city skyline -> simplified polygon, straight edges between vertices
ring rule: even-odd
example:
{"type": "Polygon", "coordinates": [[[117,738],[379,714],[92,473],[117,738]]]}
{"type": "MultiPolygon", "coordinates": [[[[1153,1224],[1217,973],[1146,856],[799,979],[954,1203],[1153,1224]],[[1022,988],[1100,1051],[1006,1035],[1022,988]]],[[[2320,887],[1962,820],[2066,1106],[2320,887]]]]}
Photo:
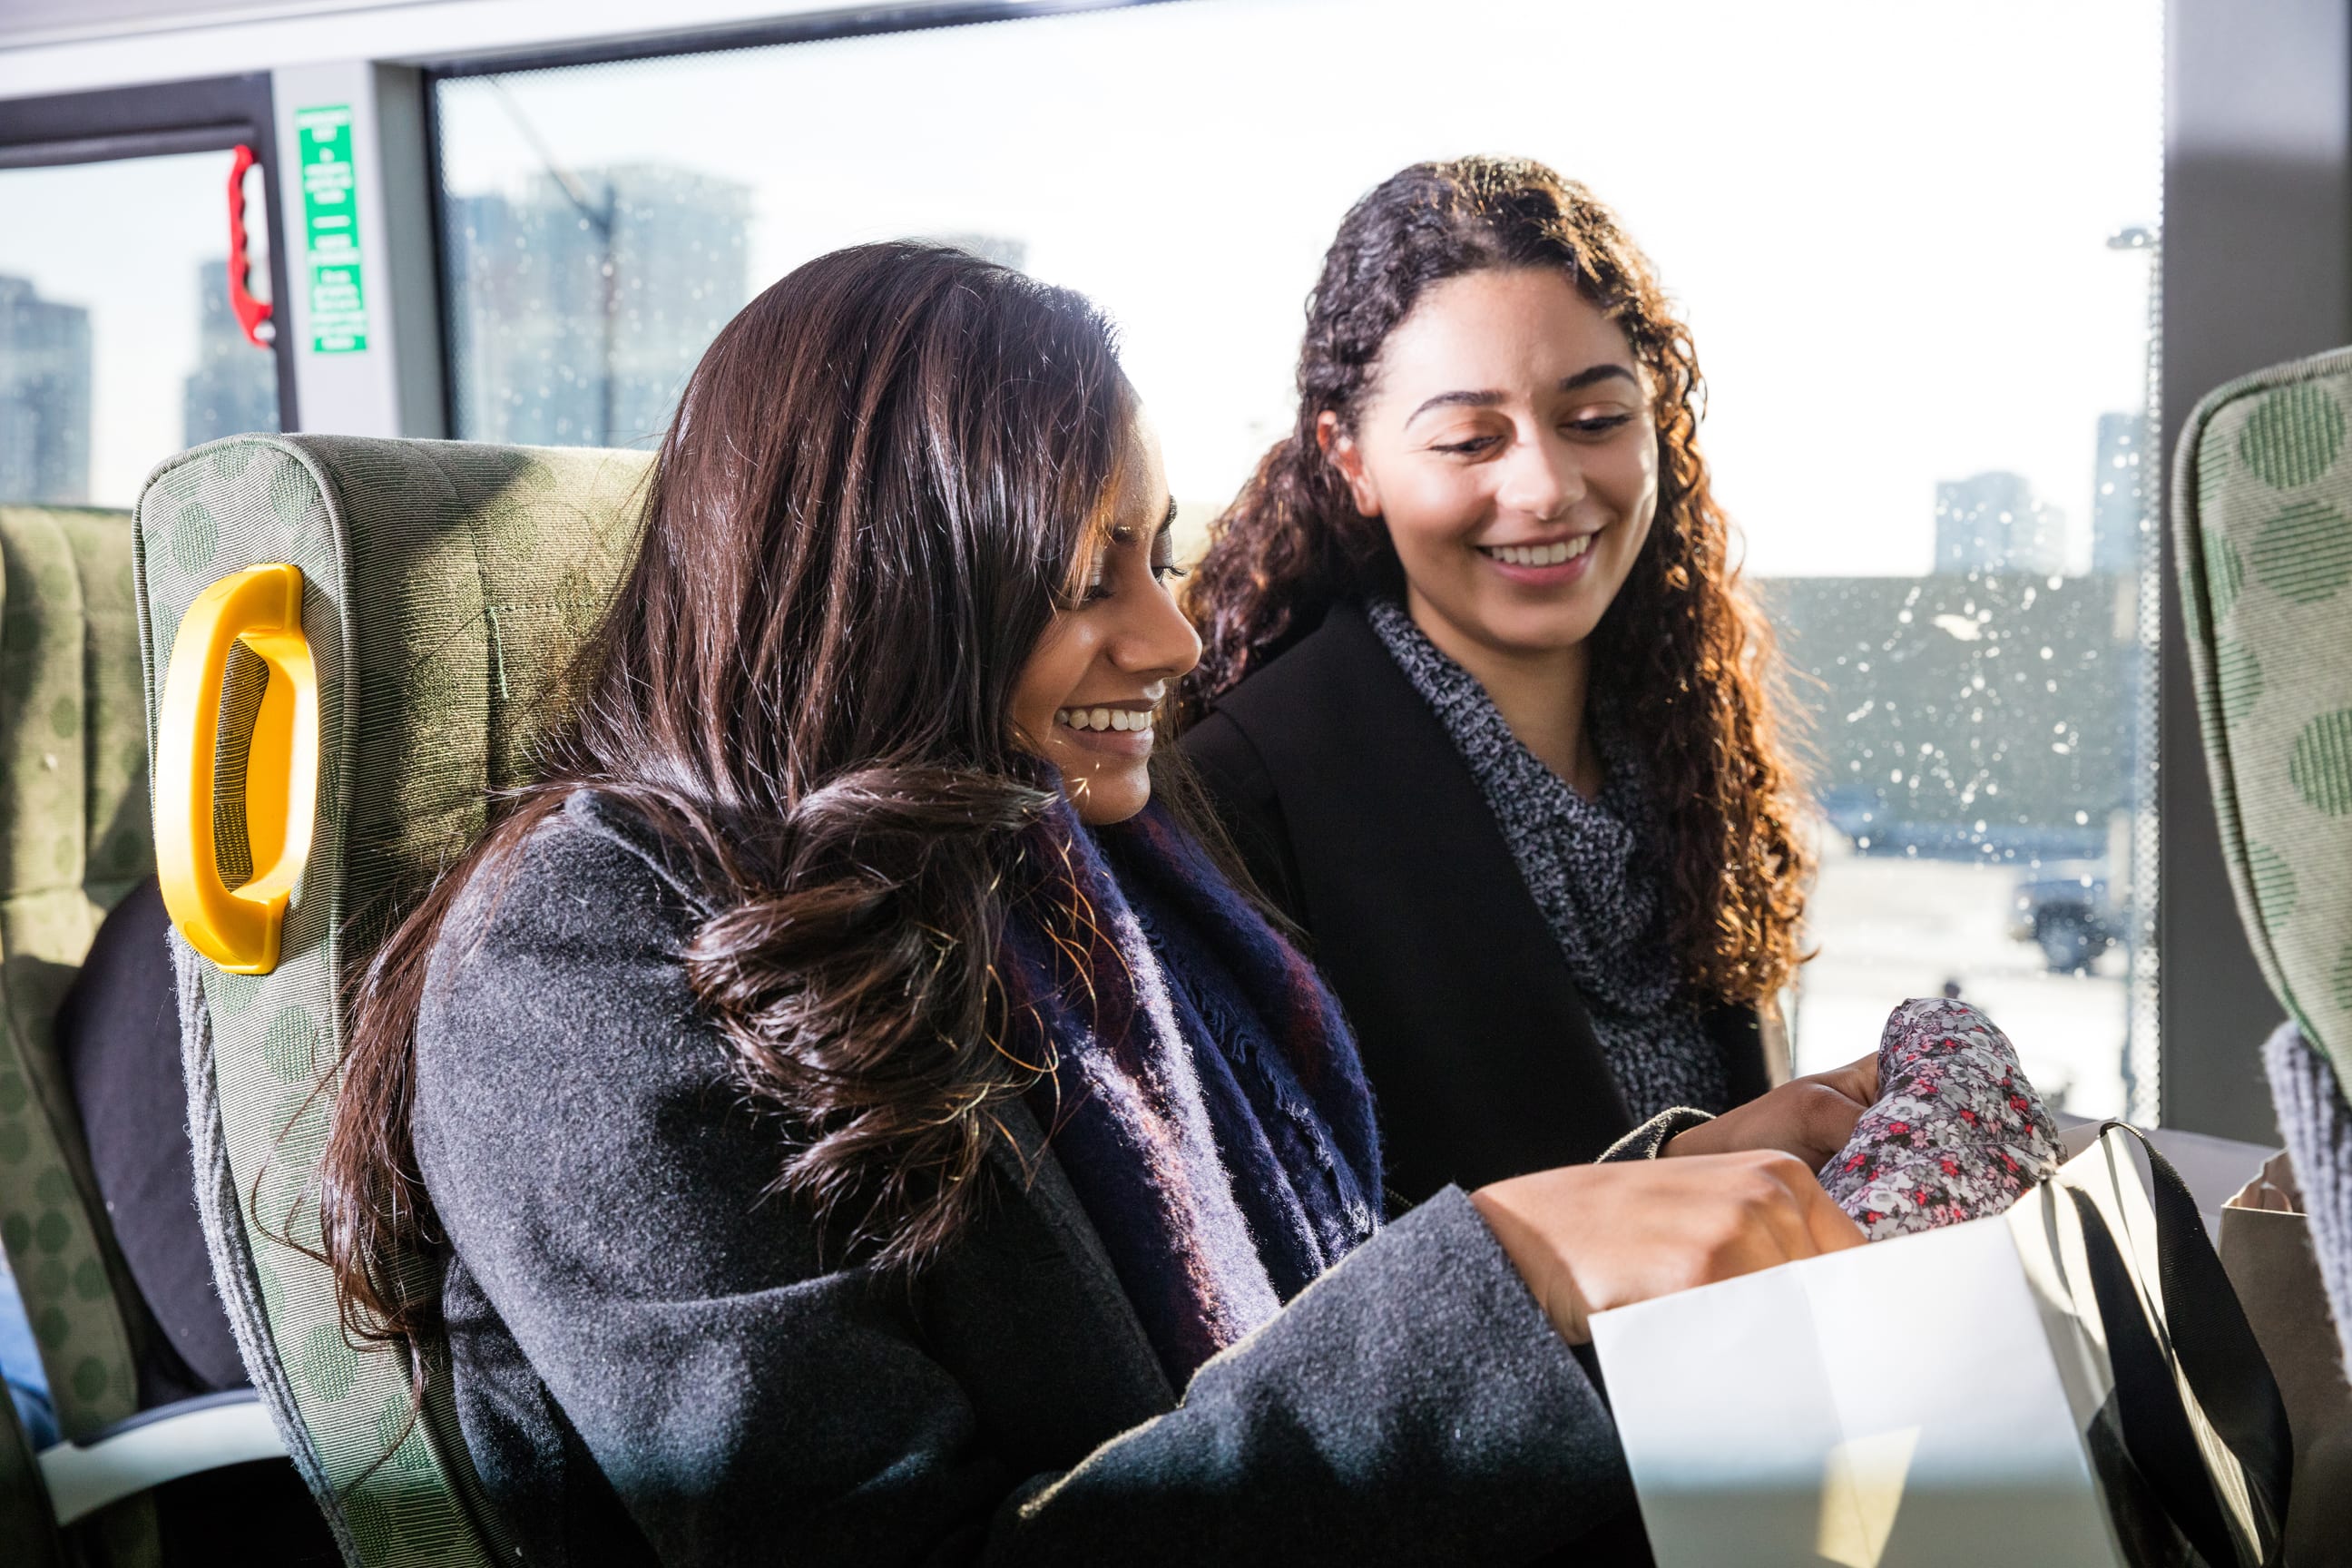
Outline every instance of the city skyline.
{"type": "Polygon", "coordinates": [[[201,262],[197,268],[198,330],[197,367],[185,378],[183,405],[183,441],[188,447],[235,434],[278,431],[279,423],[275,355],[247,342],[230,308],[227,294],[227,268],[226,257],[201,262]]]}
{"type": "Polygon", "coordinates": [[[23,500],[52,504],[85,504],[89,501],[92,409],[91,340],[89,312],[81,306],[44,298],[29,279],[0,274],[0,501],[23,500]]]}
{"type": "Polygon", "coordinates": [[[450,361],[459,437],[523,444],[650,446],[662,435],[682,385],[708,343],[747,298],[745,191],[680,170],[631,164],[538,176],[518,198],[494,193],[448,197],[446,275],[452,289],[450,361]]]}
{"type": "Polygon", "coordinates": [[[1935,510],[1936,532],[1935,574],[2018,572],[2047,576],[2065,574],[2064,513],[2036,496],[2024,476],[2004,469],[1937,482],[1935,510]]]}
{"type": "Polygon", "coordinates": [[[2140,453],[2147,434],[2145,411],[2103,413],[2098,421],[2091,533],[2091,569],[2095,574],[2134,571],[2141,561],[2146,528],[2146,498],[2140,453]]]}

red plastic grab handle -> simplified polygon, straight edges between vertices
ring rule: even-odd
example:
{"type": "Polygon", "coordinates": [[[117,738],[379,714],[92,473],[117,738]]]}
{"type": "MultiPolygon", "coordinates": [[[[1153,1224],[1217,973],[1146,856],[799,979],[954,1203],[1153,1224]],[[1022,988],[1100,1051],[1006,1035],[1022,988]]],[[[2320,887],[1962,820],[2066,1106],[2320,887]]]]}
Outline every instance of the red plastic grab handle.
{"type": "Polygon", "coordinates": [[[271,339],[261,334],[261,325],[271,319],[272,303],[254,298],[247,287],[249,266],[245,214],[244,179],[257,161],[250,146],[240,144],[235,148],[235,157],[228,185],[230,252],[227,262],[227,282],[232,310],[247,341],[257,347],[268,348],[271,339]]]}

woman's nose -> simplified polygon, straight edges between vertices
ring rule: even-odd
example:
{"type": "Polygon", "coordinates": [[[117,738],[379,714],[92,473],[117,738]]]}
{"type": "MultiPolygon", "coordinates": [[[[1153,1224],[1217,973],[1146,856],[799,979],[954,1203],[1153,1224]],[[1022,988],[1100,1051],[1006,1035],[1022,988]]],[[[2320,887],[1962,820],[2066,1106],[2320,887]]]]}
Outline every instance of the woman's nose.
{"type": "Polygon", "coordinates": [[[1190,671],[1199,660],[1202,646],[1196,631],[1179,607],[1173,595],[1162,589],[1136,596],[1132,617],[1114,643],[1114,657],[1121,668],[1131,674],[1173,679],[1190,671]]]}
{"type": "Polygon", "coordinates": [[[1523,513],[1546,521],[1560,518],[1584,493],[1585,487],[1577,454],[1565,442],[1538,439],[1519,441],[1507,460],[1496,500],[1504,510],[1523,513]]]}

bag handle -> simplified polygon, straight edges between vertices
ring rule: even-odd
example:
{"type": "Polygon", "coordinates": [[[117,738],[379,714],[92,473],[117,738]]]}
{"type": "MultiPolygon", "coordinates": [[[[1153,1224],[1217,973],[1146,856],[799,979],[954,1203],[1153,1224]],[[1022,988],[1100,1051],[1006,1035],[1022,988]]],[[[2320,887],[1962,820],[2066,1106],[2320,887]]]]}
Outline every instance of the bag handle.
{"type": "Polygon", "coordinates": [[[2157,1287],[2164,1310],[2169,1346],[2160,1342],[2100,1211],[2081,1193],[2070,1193],[2083,1226],[2094,1291],[2107,1335],[2126,1448],[2153,1481],[2180,1531],[2210,1564],[2273,1568],[2280,1562],[2293,1468],[2293,1442],[2278,1385],[2210,1242],[2188,1185],[2142,1131],[2120,1121],[2108,1121],[2100,1129],[2100,1140],[2119,1130],[2138,1140],[2149,1161],[2157,1235],[2157,1287]],[[2231,1529],[2174,1376],[2176,1364],[2219,1436],[2243,1468],[2261,1558],[2248,1563],[2231,1529]]]}

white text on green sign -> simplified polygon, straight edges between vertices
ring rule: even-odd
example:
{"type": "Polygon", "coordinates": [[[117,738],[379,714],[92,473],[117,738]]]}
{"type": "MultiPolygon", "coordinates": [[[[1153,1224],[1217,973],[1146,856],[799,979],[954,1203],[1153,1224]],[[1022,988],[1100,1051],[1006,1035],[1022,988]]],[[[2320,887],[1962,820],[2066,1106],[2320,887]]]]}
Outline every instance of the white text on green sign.
{"type": "Polygon", "coordinates": [[[294,117],[302,183],[311,350],[323,353],[363,351],[367,346],[367,328],[356,205],[355,174],[352,158],[352,111],[347,104],[298,110],[294,117]]]}

